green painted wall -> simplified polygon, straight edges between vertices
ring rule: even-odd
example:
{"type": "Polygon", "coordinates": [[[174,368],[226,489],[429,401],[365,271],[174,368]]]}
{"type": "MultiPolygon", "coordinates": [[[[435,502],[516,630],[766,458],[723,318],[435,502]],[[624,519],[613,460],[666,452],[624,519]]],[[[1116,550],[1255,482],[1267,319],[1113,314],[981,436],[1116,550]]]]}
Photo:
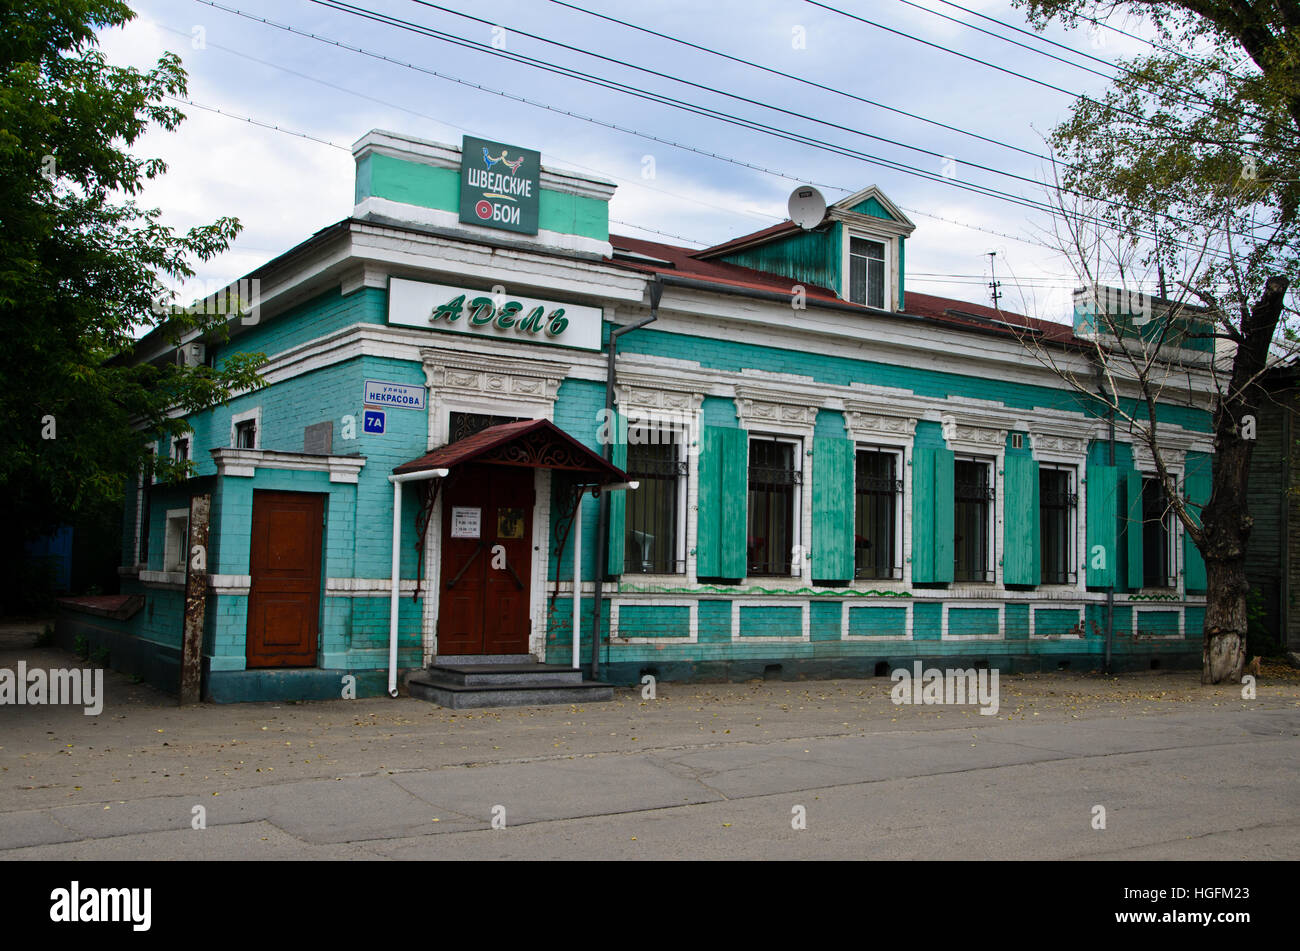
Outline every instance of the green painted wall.
{"type": "Polygon", "coordinates": [[[775,241],[723,256],[720,260],[749,268],[787,276],[795,283],[818,286],[837,292],[841,285],[842,243],[840,224],[832,225],[811,231],[799,231],[775,241]]]}
{"type": "Polygon", "coordinates": [[[907,608],[898,607],[872,607],[850,606],[848,610],[848,618],[847,633],[856,636],[875,636],[897,638],[906,637],[907,608]]]}
{"type": "MultiPolygon", "coordinates": [[[[738,372],[753,369],[807,376],[817,381],[845,386],[860,383],[895,387],[924,396],[940,398],[968,398],[989,400],[1010,408],[1047,408],[1092,415],[1093,403],[1065,387],[1053,388],[982,376],[965,375],[827,355],[812,347],[802,350],[767,347],[754,343],[704,336],[711,329],[702,323],[700,335],[689,335],[645,328],[620,341],[620,351],[697,361],[705,368],[738,372]]],[[[1199,432],[1210,431],[1210,417],[1207,411],[1161,404],[1158,420],[1199,432]]]]}

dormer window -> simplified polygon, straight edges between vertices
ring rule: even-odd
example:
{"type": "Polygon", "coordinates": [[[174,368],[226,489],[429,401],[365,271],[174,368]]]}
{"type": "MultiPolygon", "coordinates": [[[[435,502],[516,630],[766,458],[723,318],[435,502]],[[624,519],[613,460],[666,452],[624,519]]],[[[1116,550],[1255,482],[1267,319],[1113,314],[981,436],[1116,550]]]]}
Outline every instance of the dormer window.
{"type": "Polygon", "coordinates": [[[884,309],[886,300],[886,246],[884,242],[851,235],[849,245],[849,298],[851,302],[884,309]]]}

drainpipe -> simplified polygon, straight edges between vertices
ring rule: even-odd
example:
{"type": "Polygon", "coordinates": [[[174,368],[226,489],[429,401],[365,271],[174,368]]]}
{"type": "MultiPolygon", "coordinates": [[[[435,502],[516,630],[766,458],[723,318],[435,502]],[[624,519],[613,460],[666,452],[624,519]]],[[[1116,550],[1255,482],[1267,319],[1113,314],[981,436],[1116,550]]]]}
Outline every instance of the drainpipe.
{"type": "Polygon", "coordinates": [[[394,487],[393,518],[393,533],[391,574],[388,694],[395,699],[399,694],[397,682],[398,624],[399,605],[402,484],[408,482],[423,481],[435,478],[445,478],[449,472],[445,467],[409,473],[388,475],[394,487]]]}
{"type": "Polygon", "coordinates": [[[580,666],[580,638],[582,537],[581,514],[583,497],[586,493],[586,486],[579,487],[574,504],[573,525],[577,529],[574,533],[573,562],[572,632],[573,631],[571,656],[572,666],[576,671],[580,666]]]}
{"type": "MultiPolygon", "coordinates": [[[[607,560],[609,505],[608,493],[601,492],[598,503],[598,512],[593,607],[594,614],[590,672],[591,680],[599,677],[599,650],[601,635],[601,610],[603,595],[603,580],[606,572],[607,560]]],[[[611,330],[607,359],[606,402],[606,419],[610,419],[613,410],[616,379],[615,359],[618,339],[621,335],[643,327],[656,320],[658,308],[663,292],[662,275],[656,275],[649,287],[650,315],[642,320],[611,330]]],[[[602,457],[609,461],[611,453],[611,444],[602,445],[602,457]]]]}

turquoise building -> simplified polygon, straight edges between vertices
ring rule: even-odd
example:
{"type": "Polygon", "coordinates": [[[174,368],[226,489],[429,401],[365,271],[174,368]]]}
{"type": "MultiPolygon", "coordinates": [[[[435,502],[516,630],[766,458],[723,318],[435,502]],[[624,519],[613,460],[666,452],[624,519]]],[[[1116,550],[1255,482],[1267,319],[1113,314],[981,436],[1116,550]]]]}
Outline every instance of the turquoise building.
{"type": "MultiPolygon", "coordinates": [[[[1073,328],[906,290],[906,256],[916,226],[874,186],[833,204],[807,228],[788,222],[700,251],[609,234],[610,182],[546,167],[535,152],[467,137],[459,148],[376,130],[357,141],[355,211],[238,282],[253,309],[231,315],[228,339],[195,339],[173,349],[157,333],[140,342],[139,359],[221,362],[237,352],[264,352],[266,386],[188,419],[193,433],[155,451],[193,461],[195,477],[180,485],[155,484],[146,472],[128,492],[120,568],[124,596],[111,609],[64,609],[59,628],[110,648],[113,664],[174,690],[179,676],[192,497],[210,498],[202,663],[205,696],[215,700],[336,698],[349,675],[358,695],[375,694],[444,659],[506,657],[590,668],[603,680],[870,675],[917,660],[1015,670],[1100,667],[1108,640],[1116,667],[1199,662],[1205,567],[1160,495],[1150,453],[1026,350],[1029,341],[1082,378],[1091,378],[1086,306],[1073,328]],[[575,632],[574,551],[581,576],[575,632]]],[[[1189,501],[1207,498],[1212,448],[1208,380],[1190,372],[1159,408],[1161,442],[1189,501]]]]}

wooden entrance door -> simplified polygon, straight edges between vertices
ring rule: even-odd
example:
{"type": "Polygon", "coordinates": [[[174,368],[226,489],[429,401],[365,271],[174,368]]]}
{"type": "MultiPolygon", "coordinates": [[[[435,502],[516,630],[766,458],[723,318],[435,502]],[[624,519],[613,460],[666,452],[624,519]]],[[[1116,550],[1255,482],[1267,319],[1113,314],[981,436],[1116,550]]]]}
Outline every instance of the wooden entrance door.
{"type": "Polygon", "coordinates": [[[505,466],[461,466],[443,486],[441,576],[437,648],[439,655],[527,653],[528,647],[534,491],[534,469],[505,466]]]}
{"type": "Polygon", "coordinates": [[[271,491],[254,491],[250,556],[250,584],[247,631],[247,665],[251,667],[307,667],[316,665],[320,603],[322,531],[324,511],[324,495],[271,491]]]}

